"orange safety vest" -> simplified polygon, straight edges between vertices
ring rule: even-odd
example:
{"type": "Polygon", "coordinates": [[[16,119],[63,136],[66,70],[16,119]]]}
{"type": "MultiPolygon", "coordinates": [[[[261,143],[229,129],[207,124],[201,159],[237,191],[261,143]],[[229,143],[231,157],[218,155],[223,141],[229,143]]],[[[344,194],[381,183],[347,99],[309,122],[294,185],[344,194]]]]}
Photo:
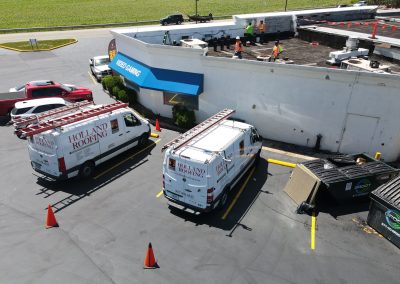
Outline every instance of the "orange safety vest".
{"type": "Polygon", "coordinates": [[[278,46],[274,46],[273,49],[273,54],[274,58],[277,58],[279,54],[279,47],[278,46]]]}
{"type": "Polygon", "coordinates": [[[243,47],[240,41],[239,41],[235,43],[235,52],[243,52],[243,47]]]}

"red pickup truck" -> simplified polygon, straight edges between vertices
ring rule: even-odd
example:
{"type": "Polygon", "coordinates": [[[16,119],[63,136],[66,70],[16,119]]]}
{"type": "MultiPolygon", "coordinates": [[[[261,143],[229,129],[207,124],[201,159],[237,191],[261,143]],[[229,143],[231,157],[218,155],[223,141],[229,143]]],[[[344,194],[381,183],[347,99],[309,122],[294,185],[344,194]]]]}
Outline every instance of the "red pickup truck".
{"type": "Polygon", "coordinates": [[[12,109],[13,109],[16,102],[33,99],[49,97],[61,97],[76,102],[86,100],[93,101],[92,91],[90,89],[67,84],[63,84],[48,80],[44,80],[40,81],[34,81],[26,83],[24,88],[20,91],[15,92],[1,93],[0,96],[0,116],[9,116],[12,109]]]}

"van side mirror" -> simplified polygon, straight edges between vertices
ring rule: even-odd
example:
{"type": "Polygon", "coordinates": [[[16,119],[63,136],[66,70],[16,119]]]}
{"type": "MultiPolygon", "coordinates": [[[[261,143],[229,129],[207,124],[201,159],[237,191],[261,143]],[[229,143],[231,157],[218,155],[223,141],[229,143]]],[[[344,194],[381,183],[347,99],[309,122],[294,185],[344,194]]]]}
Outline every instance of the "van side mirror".
{"type": "Polygon", "coordinates": [[[224,158],[223,156],[222,158],[225,162],[230,163],[232,162],[232,160],[224,158]]]}
{"type": "Polygon", "coordinates": [[[89,65],[92,66],[93,66],[93,62],[92,59],[89,59],[89,65]]]}

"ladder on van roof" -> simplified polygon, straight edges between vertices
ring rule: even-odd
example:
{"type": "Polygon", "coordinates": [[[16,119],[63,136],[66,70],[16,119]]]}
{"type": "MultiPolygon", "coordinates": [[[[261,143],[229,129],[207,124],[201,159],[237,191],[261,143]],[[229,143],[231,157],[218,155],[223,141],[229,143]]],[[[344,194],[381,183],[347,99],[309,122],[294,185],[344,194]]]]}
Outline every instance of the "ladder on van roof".
{"type": "Polygon", "coordinates": [[[32,136],[43,132],[52,129],[56,128],[76,122],[89,118],[93,117],[116,110],[122,108],[129,106],[127,103],[117,102],[107,105],[103,105],[96,108],[90,109],[85,109],[65,116],[54,118],[55,119],[46,120],[34,125],[30,125],[24,128],[18,130],[20,136],[24,138],[32,136]]]}
{"type": "Polygon", "coordinates": [[[226,119],[230,116],[235,112],[235,110],[229,109],[224,109],[191,129],[186,132],[175,139],[169,142],[162,147],[161,152],[170,147],[173,147],[173,150],[176,150],[184,145],[197,136],[218,123],[226,119]]]}
{"type": "Polygon", "coordinates": [[[35,124],[41,122],[46,119],[47,120],[66,115],[70,113],[75,112],[84,107],[95,104],[91,101],[83,101],[81,102],[73,103],[68,105],[44,112],[37,115],[32,115],[24,117],[19,118],[15,118],[12,120],[13,124],[16,129],[24,128],[31,124],[35,124]]]}

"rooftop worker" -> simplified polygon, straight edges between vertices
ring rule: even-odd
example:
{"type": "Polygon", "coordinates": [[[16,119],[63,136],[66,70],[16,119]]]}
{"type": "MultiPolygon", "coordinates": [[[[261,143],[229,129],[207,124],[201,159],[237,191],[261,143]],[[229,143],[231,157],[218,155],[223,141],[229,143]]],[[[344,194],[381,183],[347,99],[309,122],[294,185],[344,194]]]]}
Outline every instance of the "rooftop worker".
{"type": "Polygon", "coordinates": [[[245,29],[245,34],[244,34],[246,38],[246,41],[254,42],[252,41],[254,30],[253,26],[251,22],[249,22],[245,29]]]}
{"type": "Polygon", "coordinates": [[[261,20],[258,26],[258,28],[260,35],[260,44],[263,44],[264,42],[264,35],[266,28],[266,26],[264,22],[262,21],[264,20],[261,20]]]}
{"type": "Polygon", "coordinates": [[[242,43],[239,36],[237,36],[236,39],[235,47],[235,51],[234,56],[236,56],[240,59],[242,59],[242,55],[243,49],[242,43]]]}
{"type": "Polygon", "coordinates": [[[275,43],[274,48],[273,46],[271,57],[273,61],[275,61],[283,51],[283,49],[279,42],[279,41],[278,39],[275,43]]]}

